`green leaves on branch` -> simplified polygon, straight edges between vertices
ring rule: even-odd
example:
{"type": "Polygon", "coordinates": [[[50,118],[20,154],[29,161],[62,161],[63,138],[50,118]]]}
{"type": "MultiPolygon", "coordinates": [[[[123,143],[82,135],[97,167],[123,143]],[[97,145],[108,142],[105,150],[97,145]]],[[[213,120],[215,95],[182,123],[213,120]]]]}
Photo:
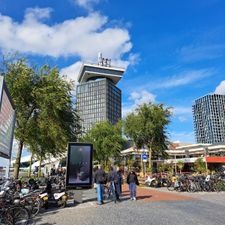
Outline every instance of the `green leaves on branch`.
{"type": "MultiPolygon", "coordinates": [[[[149,158],[151,161],[151,155],[153,152],[153,156],[161,156],[165,155],[165,149],[167,149],[167,134],[166,127],[170,121],[171,112],[170,108],[165,108],[163,104],[155,104],[150,103],[144,104],[139,106],[135,111],[129,114],[124,121],[124,132],[126,136],[132,139],[137,148],[142,148],[147,147],[150,156],[149,158]]],[[[148,165],[151,166],[151,163],[148,165]]]]}
{"type": "Polygon", "coordinates": [[[112,125],[111,123],[107,121],[97,123],[83,138],[83,141],[88,142],[93,144],[94,150],[94,159],[106,165],[110,160],[112,158],[118,157],[125,141],[122,137],[122,124],[123,123],[119,122],[115,125],[112,125]]]}
{"type": "Polygon", "coordinates": [[[59,69],[45,65],[39,69],[35,69],[30,66],[25,59],[20,58],[15,60],[4,61],[4,68],[0,68],[4,71],[8,88],[16,107],[16,121],[15,136],[19,143],[18,156],[17,154],[15,173],[14,175],[17,179],[19,169],[21,153],[24,145],[29,146],[33,154],[43,159],[50,155],[56,156],[61,154],[66,151],[67,143],[70,141],[76,141],[81,131],[80,120],[73,106],[71,93],[73,84],[68,82],[64,78],[59,75],[59,69]]]}
{"type": "Polygon", "coordinates": [[[196,171],[201,174],[207,172],[206,166],[206,162],[203,161],[203,158],[199,158],[195,161],[194,166],[195,171],[196,171]]]}
{"type": "MultiPolygon", "coordinates": [[[[72,84],[67,82],[60,77],[58,69],[56,68],[51,69],[49,66],[43,66],[38,72],[39,79],[39,83],[36,89],[35,93],[35,97],[37,105],[37,109],[34,114],[33,121],[34,125],[36,124],[39,134],[37,137],[38,143],[36,143],[36,150],[41,151],[42,156],[45,152],[50,153],[55,156],[65,152],[68,141],[77,141],[77,136],[80,132],[79,119],[73,107],[71,95],[72,88],[72,84]]],[[[35,132],[37,135],[38,131],[35,132]]]]}

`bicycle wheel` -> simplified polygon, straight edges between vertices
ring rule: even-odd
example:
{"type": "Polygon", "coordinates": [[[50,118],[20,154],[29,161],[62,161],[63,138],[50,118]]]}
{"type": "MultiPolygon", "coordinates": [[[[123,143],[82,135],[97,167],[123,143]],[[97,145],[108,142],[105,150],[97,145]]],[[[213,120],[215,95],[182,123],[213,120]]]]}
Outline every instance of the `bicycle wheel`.
{"type": "Polygon", "coordinates": [[[215,187],[216,192],[224,191],[225,189],[225,185],[223,181],[220,180],[216,182],[214,187],[215,187]]]}
{"type": "Polygon", "coordinates": [[[32,204],[31,215],[32,218],[38,214],[41,207],[41,203],[39,199],[37,199],[35,200],[34,201],[32,204]]]}
{"type": "Polygon", "coordinates": [[[7,214],[8,213],[12,216],[13,220],[13,224],[16,225],[27,225],[28,223],[29,218],[29,214],[27,210],[24,208],[20,206],[13,206],[11,207],[7,210],[7,214]]]}
{"type": "Polygon", "coordinates": [[[109,199],[110,194],[109,187],[108,186],[104,186],[104,191],[103,196],[105,200],[108,199],[109,199]]]}
{"type": "Polygon", "coordinates": [[[167,189],[170,191],[174,191],[175,190],[174,183],[172,182],[168,182],[167,185],[167,189]]]}

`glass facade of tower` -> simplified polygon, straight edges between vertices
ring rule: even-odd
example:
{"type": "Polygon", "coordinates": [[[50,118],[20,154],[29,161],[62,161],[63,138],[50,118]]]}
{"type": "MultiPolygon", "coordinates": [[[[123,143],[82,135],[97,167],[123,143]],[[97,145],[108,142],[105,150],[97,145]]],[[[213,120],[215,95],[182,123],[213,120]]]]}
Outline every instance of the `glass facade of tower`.
{"type": "Polygon", "coordinates": [[[82,126],[85,131],[89,130],[94,124],[98,122],[107,120],[114,124],[121,118],[121,90],[115,86],[115,85],[111,80],[106,78],[101,79],[93,80],[77,85],[76,94],[76,107],[81,118],[82,122],[82,126]]]}
{"type": "Polygon", "coordinates": [[[196,100],[192,108],[193,110],[194,123],[195,133],[197,143],[224,143],[225,141],[225,95],[222,95],[214,94],[212,95],[208,95],[203,97],[196,100]]]}

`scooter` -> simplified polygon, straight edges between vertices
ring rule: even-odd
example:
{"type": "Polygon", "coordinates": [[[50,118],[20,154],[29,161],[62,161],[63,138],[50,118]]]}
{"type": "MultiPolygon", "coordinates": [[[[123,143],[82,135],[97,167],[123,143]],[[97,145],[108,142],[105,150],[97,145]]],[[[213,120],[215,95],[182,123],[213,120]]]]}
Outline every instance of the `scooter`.
{"type": "Polygon", "coordinates": [[[58,191],[60,192],[54,193],[52,194],[49,199],[49,202],[54,203],[58,204],[57,205],[57,207],[62,208],[64,208],[66,205],[68,197],[67,193],[63,190],[58,191]]]}
{"type": "Polygon", "coordinates": [[[149,175],[145,181],[145,185],[146,185],[150,187],[157,187],[158,183],[157,179],[155,177],[151,177],[149,175]]]}
{"type": "Polygon", "coordinates": [[[41,202],[41,206],[46,208],[47,210],[49,203],[55,204],[60,208],[64,208],[66,205],[68,197],[67,193],[63,190],[61,190],[59,191],[54,193],[50,192],[52,193],[46,191],[40,194],[39,197],[39,198],[41,202]]]}

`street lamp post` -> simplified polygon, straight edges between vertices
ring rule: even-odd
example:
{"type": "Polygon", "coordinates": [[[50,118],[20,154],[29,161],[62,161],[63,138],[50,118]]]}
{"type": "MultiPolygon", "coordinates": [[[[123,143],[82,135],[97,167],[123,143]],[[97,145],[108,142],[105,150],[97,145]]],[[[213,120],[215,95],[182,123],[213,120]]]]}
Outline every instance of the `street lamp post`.
{"type": "Polygon", "coordinates": [[[208,149],[209,148],[205,147],[205,160],[206,172],[208,176],[208,166],[207,161],[208,149]]]}
{"type": "Polygon", "coordinates": [[[177,173],[177,166],[176,157],[176,153],[175,155],[175,176],[177,173]]]}

